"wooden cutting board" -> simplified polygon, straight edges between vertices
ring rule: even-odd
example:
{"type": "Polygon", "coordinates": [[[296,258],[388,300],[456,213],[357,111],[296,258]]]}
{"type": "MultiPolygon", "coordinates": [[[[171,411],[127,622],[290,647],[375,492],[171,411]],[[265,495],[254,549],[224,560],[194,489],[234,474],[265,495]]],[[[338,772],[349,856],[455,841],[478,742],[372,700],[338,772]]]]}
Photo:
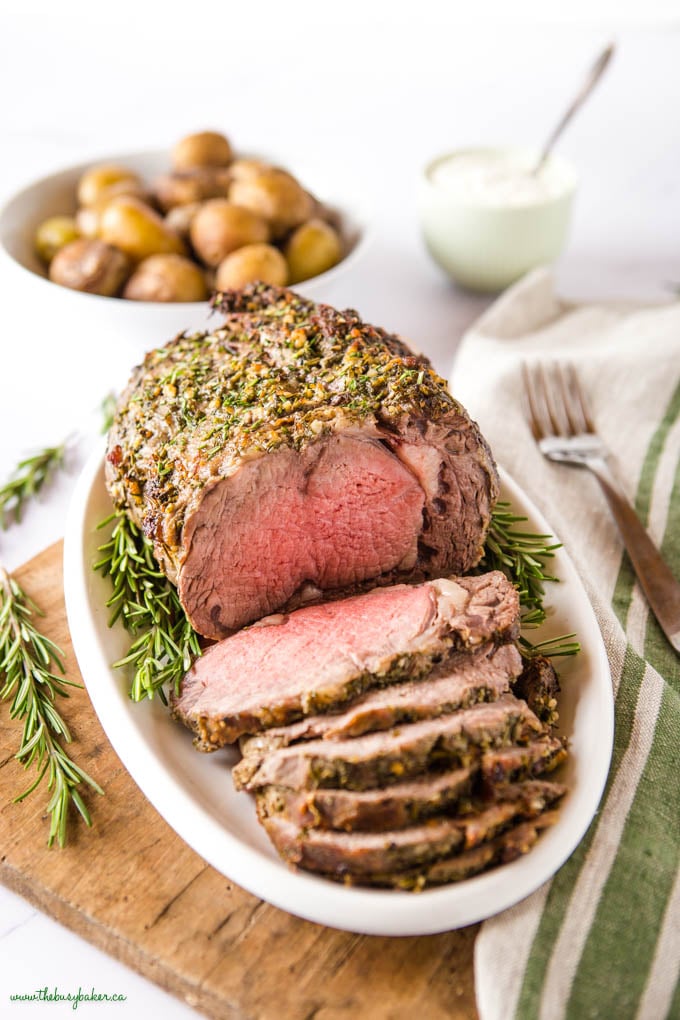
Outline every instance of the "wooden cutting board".
{"type": "MultiPolygon", "coordinates": [[[[469,1020],[477,1017],[474,998],[472,955],[477,926],[435,936],[383,938],[341,932],[292,917],[233,885],[182,842],[145,799],[111,748],[84,690],[78,690],[59,706],[74,736],[73,757],[105,787],[106,797],[90,796],[94,827],[73,824],[67,848],[47,850],[46,791],[41,789],[21,804],[12,804],[13,797],[27,785],[27,776],[13,758],[18,726],[10,721],[6,703],[0,709],[1,758],[0,763],[0,881],[61,923],[208,1016],[233,1020],[398,1020],[420,1016],[429,1020],[469,1020]]],[[[65,651],[68,677],[81,681],[66,624],[62,579],[62,543],[54,544],[15,573],[18,580],[46,613],[41,629],[65,651]]]]}

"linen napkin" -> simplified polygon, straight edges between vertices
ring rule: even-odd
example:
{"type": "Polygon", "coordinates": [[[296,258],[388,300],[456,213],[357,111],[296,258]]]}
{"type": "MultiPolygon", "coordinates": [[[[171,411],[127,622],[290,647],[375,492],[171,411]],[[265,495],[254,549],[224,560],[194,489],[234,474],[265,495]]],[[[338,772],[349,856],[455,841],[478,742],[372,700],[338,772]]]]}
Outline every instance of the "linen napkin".
{"type": "Polygon", "coordinates": [[[662,306],[573,305],[556,297],[551,273],[538,269],[501,297],[464,338],[453,367],[451,389],[478,421],[497,459],[540,507],[574,561],[595,609],[609,656],[615,693],[615,746],[608,782],[598,812],[580,846],[553,878],[521,903],[484,923],[475,947],[476,996],[482,1020],[582,1020],[586,1018],[655,1020],[680,1016],[680,779],[680,659],[666,641],[640,591],[597,482],[588,472],[547,462],[537,450],[523,413],[520,363],[528,358],[571,360],[590,399],[597,428],[613,454],[615,467],[642,519],[676,576],[680,577],[680,302],[662,306]]]}

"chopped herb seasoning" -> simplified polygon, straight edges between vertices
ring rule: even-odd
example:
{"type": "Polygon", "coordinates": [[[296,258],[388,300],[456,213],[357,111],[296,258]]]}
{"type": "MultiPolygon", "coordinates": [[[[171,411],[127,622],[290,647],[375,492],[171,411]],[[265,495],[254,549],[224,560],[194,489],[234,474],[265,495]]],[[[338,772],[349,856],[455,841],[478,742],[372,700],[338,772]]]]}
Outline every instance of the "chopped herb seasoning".
{"type": "Polygon", "coordinates": [[[172,504],[174,527],[180,532],[184,509],[177,504],[177,494],[190,486],[196,491],[247,457],[265,454],[283,446],[299,449],[322,434],[377,418],[384,422],[407,415],[432,418],[460,409],[442,380],[423,359],[417,358],[394,336],[362,322],[357,313],[318,306],[289,291],[277,291],[260,284],[244,292],[236,308],[233,295],[216,299],[215,306],[226,313],[225,324],[211,332],[182,334],[166,345],[148,353],[114,419],[114,430],[126,440],[109,452],[110,473],[116,475],[111,487],[119,506],[152,498],[156,524],[172,504]],[[153,492],[139,488],[138,478],[153,479],[153,492]]]}

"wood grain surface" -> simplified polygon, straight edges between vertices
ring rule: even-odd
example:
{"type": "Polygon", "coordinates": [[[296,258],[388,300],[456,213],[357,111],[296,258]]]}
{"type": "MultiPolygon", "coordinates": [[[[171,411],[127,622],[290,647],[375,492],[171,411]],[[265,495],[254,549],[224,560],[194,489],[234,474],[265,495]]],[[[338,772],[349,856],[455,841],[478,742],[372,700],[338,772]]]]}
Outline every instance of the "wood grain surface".
{"type": "MultiPolygon", "coordinates": [[[[383,938],[341,932],[292,917],[235,886],[206,863],[175,834],[142,795],[108,743],[84,689],[59,705],[75,739],[71,753],[105,788],[105,797],[89,796],[94,823],[92,830],[74,823],[66,849],[47,849],[46,789],[37,792],[19,805],[11,800],[27,783],[27,776],[12,757],[18,735],[5,703],[0,710],[1,757],[0,764],[0,881],[63,924],[209,1017],[237,1020],[398,1020],[418,1016],[426,1020],[469,1020],[476,1017],[471,959],[477,926],[436,936],[383,938]]],[[[47,615],[40,628],[65,651],[69,678],[80,680],[66,622],[62,583],[62,545],[58,542],[16,572],[16,577],[47,615]]]]}

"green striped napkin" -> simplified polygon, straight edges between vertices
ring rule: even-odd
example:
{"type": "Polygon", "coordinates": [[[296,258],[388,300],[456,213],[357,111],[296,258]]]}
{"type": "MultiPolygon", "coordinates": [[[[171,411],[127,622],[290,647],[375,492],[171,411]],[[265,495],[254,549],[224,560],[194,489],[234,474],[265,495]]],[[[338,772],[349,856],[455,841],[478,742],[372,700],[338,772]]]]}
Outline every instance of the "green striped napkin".
{"type": "Polygon", "coordinates": [[[680,1016],[680,659],[665,640],[640,591],[597,483],[587,472],[546,462],[535,447],[523,414],[519,365],[524,358],[571,359],[591,399],[598,429],[612,451],[619,474],[643,521],[674,571],[680,578],[680,303],[652,307],[570,305],[556,298],[550,273],[540,269],[503,295],[464,338],[454,365],[451,388],[479,422],[498,459],[541,508],[575,562],[598,617],[611,665],[616,701],[616,730],[612,767],[601,805],[582,843],[551,881],[513,908],[484,923],[477,941],[475,961],[477,998],[482,1020],[586,1020],[658,1020],[680,1016]]]}

